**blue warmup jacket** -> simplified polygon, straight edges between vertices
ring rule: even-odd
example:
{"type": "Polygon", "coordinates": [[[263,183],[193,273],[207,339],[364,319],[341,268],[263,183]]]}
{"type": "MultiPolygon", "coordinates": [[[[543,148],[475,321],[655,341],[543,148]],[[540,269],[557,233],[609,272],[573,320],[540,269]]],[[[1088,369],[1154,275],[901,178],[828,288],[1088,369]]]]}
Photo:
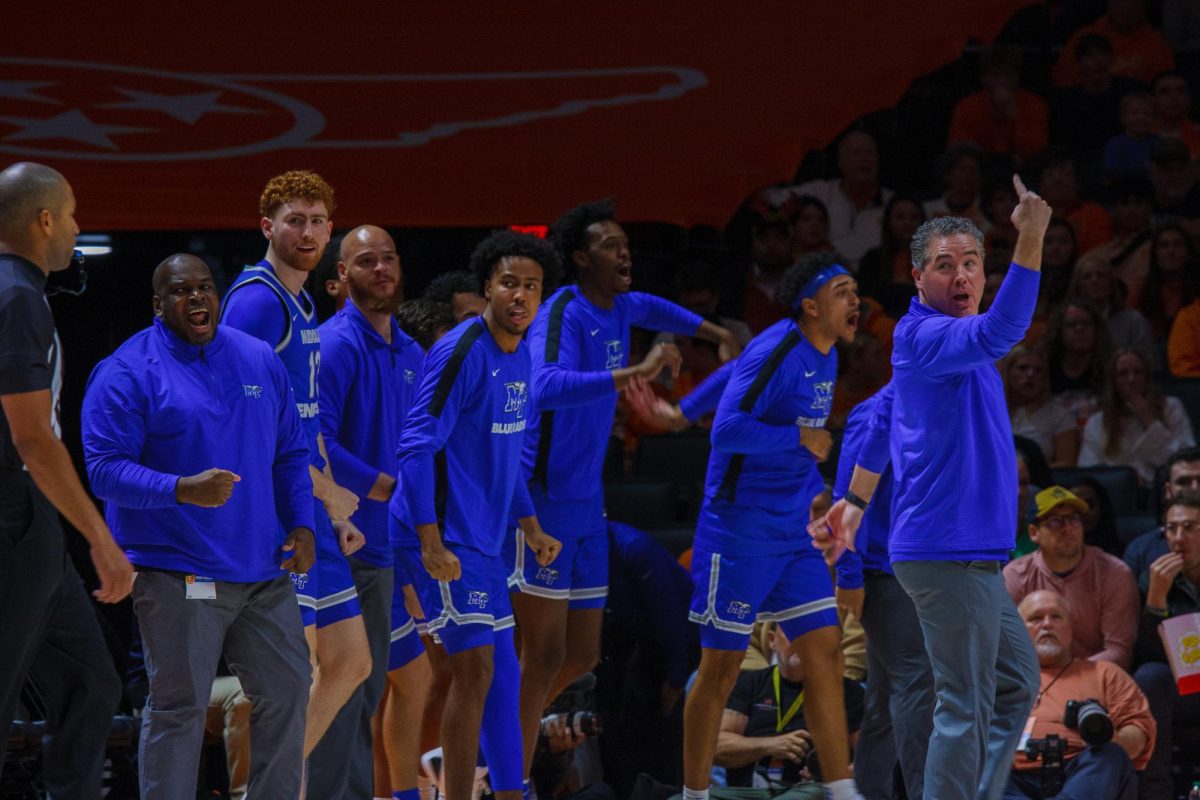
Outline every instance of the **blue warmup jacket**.
{"type": "Polygon", "coordinates": [[[308,449],[285,369],[268,345],[235,329],[219,326],[212,342],[201,348],[185,342],[156,319],[152,327],[135,334],[95,368],[89,380],[81,413],[86,468],[94,493],[106,502],[106,518],[114,536],[135,566],[179,571],[231,582],[259,582],[279,576],[285,532],[300,526],[313,530],[313,508],[308,449]],[[228,502],[216,509],[176,503],[176,481],[215,467],[229,470],[241,476],[228,502]]]}
{"type": "Polygon", "coordinates": [[[824,488],[814,455],[800,444],[799,426],[824,427],[830,412],[837,369],[836,349],[822,355],[804,338],[795,322],[789,319],[774,324],[752,340],[737,361],[718,405],[711,434],[713,449],[708,466],[702,516],[722,520],[716,525],[700,524],[696,542],[719,552],[763,555],[794,550],[801,536],[807,539],[806,528],[811,501],[824,488]]]}
{"type": "MultiPolygon", "coordinates": [[[[863,584],[863,568],[892,574],[889,558],[888,540],[891,526],[893,478],[890,462],[881,469],[871,469],[875,472],[882,472],[879,482],[862,520],[856,539],[856,551],[846,551],[837,564],[839,586],[848,589],[860,588],[863,584]]],[[[894,391],[890,381],[875,394],[855,407],[849,416],[843,436],[832,497],[835,502],[845,496],[850,484],[855,466],[864,447],[881,444],[880,451],[886,452],[889,426],[878,427],[875,421],[890,420],[894,391]]]]}
{"type": "Polygon", "coordinates": [[[401,330],[393,317],[391,321],[391,344],[385,341],[351,301],[320,327],[320,424],[332,469],[338,483],[360,497],[360,506],[351,519],[364,534],[367,542],[354,556],[378,568],[392,565],[392,550],[388,538],[388,503],[367,498],[380,473],[395,477],[399,468],[396,450],[401,428],[415,398],[423,370],[424,354],[419,345],[401,330]]]}
{"type": "Polygon", "coordinates": [[[527,420],[532,414],[529,395],[530,361],[527,345],[522,341],[514,353],[501,352],[481,316],[461,322],[430,349],[416,400],[402,431],[399,444],[399,483],[389,510],[398,519],[414,526],[436,523],[434,457],[439,450],[445,449],[448,481],[444,541],[473,548],[489,556],[498,556],[511,516],[520,519],[535,514],[520,468],[521,447],[527,420]]]}
{"type": "Polygon", "coordinates": [[[683,416],[688,420],[694,423],[709,413],[715,412],[725,388],[733,374],[737,358],[722,365],[707,377],[690,392],[679,401],[679,408],[683,416]]]}
{"type": "Polygon", "coordinates": [[[891,420],[890,457],[896,479],[890,550],[892,562],[911,560],[1006,560],[1016,541],[1016,455],[1002,383],[995,363],[1026,335],[1036,300],[1040,274],[1013,263],[990,309],[984,314],[962,318],[950,317],[914,299],[895,329],[892,361],[895,395],[891,420]]]}
{"type": "Polygon", "coordinates": [[[603,464],[618,397],[610,372],[627,366],[631,325],[671,333],[694,334],[703,322],[701,317],[657,296],[634,292],[615,295],[613,309],[601,309],[587,300],[576,286],[563,287],[544,302],[527,335],[533,366],[533,398],[540,416],[531,417],[522,457],[526,477],[543,488],[550,499],[556,501],[585,500],[601,492],[603,464]]]}

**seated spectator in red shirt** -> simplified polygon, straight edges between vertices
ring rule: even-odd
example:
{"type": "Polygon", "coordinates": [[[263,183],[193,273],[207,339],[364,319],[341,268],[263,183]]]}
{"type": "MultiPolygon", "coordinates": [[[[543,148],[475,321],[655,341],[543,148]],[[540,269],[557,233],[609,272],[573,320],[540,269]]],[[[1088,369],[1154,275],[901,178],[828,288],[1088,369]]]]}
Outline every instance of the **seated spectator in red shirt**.
{"type": "MultiPolygon", "coordinates": [[[[917,295],[913,281],[910,243],[914,232],[926,218],[921,204],[911,197],[896,195],[887,204],[884,214],[881,244],[864,255],[859,265],[858,286],[860,297],[868,297],[878,302],[886,314],[895,320],[908,311],[911,298],[917,295]]],[[[1008,206],[1010,215],[1015,201],[1008,206]]]]}
{"type": "Polygon", "coordinates": [[[1124,562],[1096,547],[1085,545],[1082,515],[1089,509],[1086,503],[1061,486],[1051,486],[1036,494],[1037,513],[1029,528],[1029,537],[1037,546],[1037,550],[1010,562],[1004,569],[1005,584],[1014,602],[1019,604],[1031,592],[1048,589],[1066,597],[1069,601],[1071,626],[1074,633],[1071,651],[1077,658],[1111,662],[1126,670],[1130,669],[1133,647],[1136,641],[1140,599],[1135,578],[1124,562]]]}
{"type": "Polygon", "coordinates": [[[961,99],[954,109],[947,140],[949,144],[966,141],[973,142],[989,153],[1011,157],[1018,165],[1045,149],[1048,135],[1048,116],[1045,102],[1037,95],[1019,88],[1021,67],[1019,46],[996,44],[984,51],[981,67],[981,90],[961,99]]]}
{"type": "Polygon", "coordinates": [[[1149,179],[1150,156],[1159,139],[1154,129],[1153,97],[1147,92],[1141,90],[1123,96],[1120,102],[1120,117],[1123,131],[1110,139],[1105,146],[1103,156],[1103,167],[1105,175],[1110,179],[1130,176],[1149,179]]]}
{"type": "Polygon", "coordinates": [[[1112,70],[1114,74],[1134,79],[1148,85],[1157,73],[1174,69],[1174,58],[1169,45],[1161,33],[1152,27],[1147,20],[1144,0],[1108,0],[1107,13],[1095,22],[1082,28],[1073,35],[1064,48],[1053,70],[1053,81],[1060,86],[1070,86],[1079,83],[1079,65],[1075,57],[1075,43],[1088,34],[1100,34],[1112,42],[1114,55],[1112,70]]]}
{"type": "Polygon", "coordinates": [[[1058,215],[1064,217],[1075,231],[1078,253],[1086,252],[1108,241],[1112,236],[1112,220],[1107,211],[1097,203],[1083,200],[1080,195],[1075,161],[1071,155],[1061,151],[1055,151],[1045,155],[1034,170],[1037,177],[1037,190],[1058,215]]]}
{"type": "MultiPolygon", "coordinates": [[[[1040,689],[1031,712],[1024,740],[1044,740],[1051,734],[1065,741],[1062,790],[1053,796],[1094,800],[1124,800],[1138,796],[1135,771],[1145,767],[1154,749],[1157,728],[1147,699],[1127,673],[1109,662],[1078,658],[1074,644],[1073,603],[1053,591],[1037,591],[1027,596],[1018,609],[1035,646],[1041,671],[1040,689]],[[1094,699],[1103,707],[1112,723],[1112,741],[1092,746],[1082,738],[1077,724],[1069,727],[1064,722],[1067,702],[1094,699]]],[[[1048,796],[1042,760],[1028,758],[1022,750],[1017,750],[1004,798],[1040,798],[1048,796]]]]}
{"type": "Polygon", "coordinates": [[[1200,155],[1200,125],[1189,118],[1191,101],[1191,94],[1187,79],[1177,71],[1167,71],[1156,76],[1152,84],[1155,118],[1155,130],[1161,138],[1179,138],[1186,146],[1193,161],[1200,155]]]}

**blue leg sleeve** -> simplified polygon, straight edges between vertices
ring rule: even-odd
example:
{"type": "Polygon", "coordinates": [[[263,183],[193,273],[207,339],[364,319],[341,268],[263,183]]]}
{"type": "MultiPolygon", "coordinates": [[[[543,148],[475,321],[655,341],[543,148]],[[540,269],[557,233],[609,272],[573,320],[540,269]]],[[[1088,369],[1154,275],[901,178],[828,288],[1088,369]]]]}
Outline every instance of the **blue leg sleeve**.
{"type": "Polygon", "coordinates": [[[513,628],[495,632],[493,680],[485,702],[480,740],[482,750],[488,766],[490,782],[494,791],[518,791],[522,790],[523,755],[519,716],[519,689],[520,671],[514,645],[513,628]]]}

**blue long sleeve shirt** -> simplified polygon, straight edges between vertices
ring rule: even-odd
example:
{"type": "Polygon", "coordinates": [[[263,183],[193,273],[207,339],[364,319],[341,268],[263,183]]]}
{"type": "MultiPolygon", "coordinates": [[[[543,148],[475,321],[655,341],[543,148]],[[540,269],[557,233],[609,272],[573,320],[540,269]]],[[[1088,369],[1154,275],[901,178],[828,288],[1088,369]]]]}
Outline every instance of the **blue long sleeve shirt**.
{"type": "MultiPolygon", "coordinates": [[[[863,584],[862,569],[876,570],[891,574],[888,545],[891,525],[891,505],[893,490],[893,476],[889,463],[879,470],[881,477],[860,525],[856,540],[856,551],[846,551],[837,565],[839,587],[850,589],[860,588],[863,584]]],[[[876,420],[890,420],[894,389],[891,381],[875,394],[855,407],[849,416],[843,436],[832,497],[835,502],[845,496],[861,451],[877,433],[876,420]]],[[[883,451],[887,447],[888,424],[883,427],[882,437],[883,451]]]]}
{"type": "Polygon", "coordinates": [[[97,366],[90,377],[82,409],[83,444],[88,475],[95,494],[106,502],[106,520],[133,565],[184,572],[232,582],[258,582],[278,576],[285,532],[301,526],[313,530],[312,486],[308,471],[309,451],[284,366],[266,344],[235,329],[219,326],[213,341],[201,348],[185,342],[156,319],[153,326],[134,335],[97,366]],[[228,502],[216,509],[180,504],[174,498],[177,480],[215,467],[229,470],[241,476],[228,502]]]}
{"type": "Polygon", "coordinates": [[[393,515],[415,527],[438,522],[434,499],[434,455],[445,449],[448,482],[444,542],[470,547],[490,556],[498,556],[511,516],[520,519],[535,514],[520,468],[522,440],[532,410],[528,389],[531,369],[528,348],[523,341],[513,354],[500,350],[482,317],[464,320],[430,349],[416,399],[400,436],[398,485],[390,510],[393,515]]]}
{"type": "Polygon", "coordinates": [[[957,319],[913,300],[908,313],[896,324],[892,362],[895,393],[891,422],[890,457],[896,480],[890,552],[893,562],[909,560],[1006,560],[1015,543],[1017,486],[1014,443],[1001,380],[995,363],[1026,335],[1038,292],[1039,273],[1013,264],[987,313],[957,319]]]}
{"type": "Polygon", "coordinates": [[[610,584],[606,610],[619,626],[638,631],[638,637],[657,649],[658,662],[663,668],[667,680],[673,687],[684,688],[691,670],[689,666],[688,637],[694,627],[687,622],[688,608],[692,590],[691,578],[665,548],[646,533],[630,526],[610,521],[608,525],[610,541],[610,584]]]}
{"type": "MultiPolygon", "coordinates": [[[[707,470],[703,513],[716,513],[728,520],[743,518],[748,522],[726,530],[720,541],[702,542],[720,551],[762,555],[793,550],[805,530],[811,501],[824,487],[813,454],[800,444],[799,426],[824,427],[831,407],[837,367],[836,349],[822,355],[804,338],[795,322],[789,319],[775,323],[750,342],[737,361],[717,408],[711,435],[713,447],[707,470]]],[[[697,544],[710,534],[702,524],[697,535],[697,544]]]]}
{"type": "Polygon", "coordinates": [[[690,392],[679,401],[679,408],[683,416],[688,420],[693,423],[701,419],[707,414],[715,412],[725,388],[734,370],[737,360],[734,359],[722,365],[708,376],[690,392]]]}
{"type": "Polygon", "coordinates": [[[526,477],[543,487],[552,501],[586,500],[600,491],[604,459],[618,397],[610,372],[627,366],[631,325],[658,331],[693,335],[702,324],[702,318],[680,306],[652,295],[635,292],[615,295],[613,309],[601,309],[587,300],[575,285],[562,288],[544,302],[527,335],[533,364],[533,398],[540,414],[530,419],[522,459],[526,477]]]}
{"type": "Polygon", "coordinates": [[[360,498],[359,510],[350,518],[365,536],[366,544],[355,554],[358,559],[380,568],[392,565],[392,550],[388,538],[388,502],[369,499],[368,495],[381,474],[396,476],[399,464],[396,450],[402,425],[414,401],[423,369],[424,353],[418,344],[401,330],[393,317],[390,343],[379,334],[353,302],[348,302],[339,312],[320,327],[320,424],[330,463],[338,482],[360,498]]]}

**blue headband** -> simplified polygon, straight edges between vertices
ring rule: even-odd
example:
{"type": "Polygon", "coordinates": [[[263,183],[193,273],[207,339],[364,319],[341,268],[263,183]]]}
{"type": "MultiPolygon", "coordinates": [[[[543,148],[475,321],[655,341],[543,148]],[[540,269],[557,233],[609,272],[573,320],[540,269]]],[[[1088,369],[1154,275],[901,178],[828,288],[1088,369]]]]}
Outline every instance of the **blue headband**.
{"type": "Polygon", "coordinates": [[[812,297],[818,292],[823,285],[839,275],[849,275],[848,269],[839,264],[832,264],[810,278],[793,302],[792,310],[800,313],[802,301],[812,297]]]}

